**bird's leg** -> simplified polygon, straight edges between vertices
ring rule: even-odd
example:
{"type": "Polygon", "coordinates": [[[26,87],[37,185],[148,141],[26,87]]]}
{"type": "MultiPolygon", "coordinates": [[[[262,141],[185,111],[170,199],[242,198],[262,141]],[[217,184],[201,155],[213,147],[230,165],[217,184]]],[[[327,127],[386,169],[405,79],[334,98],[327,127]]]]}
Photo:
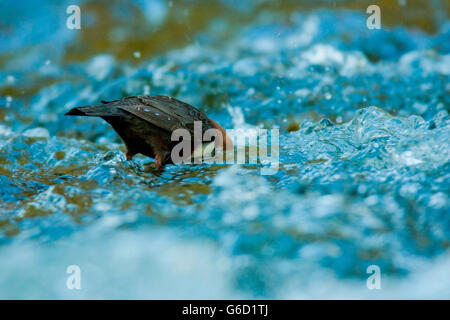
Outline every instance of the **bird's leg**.
{"type": "Polygon", "coordinates": [[[135,154],[136,153],[133,153],[128,150],[127,150],[125,154],[126,155],[126,159],[127,161],[131,161],[135,154]]]}
{"type": "Polygon", "coordinates": [[[155,166],[157,170],[162,170],[164,167],[164,161],[166,157],[168,151],[168,147],[166,143],[163,139],[150,139],[149,142],[153,150],[154,154],[154,160],[155,166]]]}
{"type": "Polygon", "coordinates": [[[156,154],[154,160],[155,165],[156,169],[161,170],[164,168],[163,160],[163,156],[162,158],[161,154],[156,154]]]}

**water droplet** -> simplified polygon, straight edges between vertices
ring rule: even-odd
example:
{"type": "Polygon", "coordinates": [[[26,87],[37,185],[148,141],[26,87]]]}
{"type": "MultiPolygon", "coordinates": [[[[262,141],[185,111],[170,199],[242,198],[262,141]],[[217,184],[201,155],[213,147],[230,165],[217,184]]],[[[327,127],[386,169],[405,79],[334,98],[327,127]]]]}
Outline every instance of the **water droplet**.
{"type": "Polygon", "coordinates": [[[7,82],[11,84],[15,82],[15,77],[11,75],[8,75],[7,78],[7,82]]]}
{"type": "Polygon", "coordinates": [[[7,101],[6,106],[9,107],[10,106],[13,99],[11,96],[6,96],[6,103],[7,101]]]}

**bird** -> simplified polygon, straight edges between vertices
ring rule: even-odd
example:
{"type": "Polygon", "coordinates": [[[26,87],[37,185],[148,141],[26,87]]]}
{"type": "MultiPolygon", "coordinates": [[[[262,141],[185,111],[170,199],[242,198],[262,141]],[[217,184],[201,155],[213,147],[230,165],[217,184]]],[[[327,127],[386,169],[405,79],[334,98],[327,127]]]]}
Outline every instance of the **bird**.
{"type": "MultiPolygon", "coordinates": [[[[64,115],[71,116],[92,116],[101,118],[111,125],[121,138],[126,147],[126,159],[131,161],[136,154],[141,154],[153,158],[156,169],[161,170],[168,164],[174,163],[171,156],[172,149],[178,142],[171,140],[172,133],[177,129],[185,129],[194,137],[194,121],[201,121],[202,135],[209,129],[215,129],[220,132],[219,139],[214,140],[214,148],[227,150],[234,148],[230,138],[219,124],[206,116],[206,114],[191,105],[169,96],[159,95],[138,95],[110,101],[101,100],[101,104],[81,106],[73,108],[64,115]]],[[[183,155],[183,160],[193,155],[196,151],[192,141],[191,155],[183,155]]],[[[213,142],[209,141],[209,146],[213,142]]]]}

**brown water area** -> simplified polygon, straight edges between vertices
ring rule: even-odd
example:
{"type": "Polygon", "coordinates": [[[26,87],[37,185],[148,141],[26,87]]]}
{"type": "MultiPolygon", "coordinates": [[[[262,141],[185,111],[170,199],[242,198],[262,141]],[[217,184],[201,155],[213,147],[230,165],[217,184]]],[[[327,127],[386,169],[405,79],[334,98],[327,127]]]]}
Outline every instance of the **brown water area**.
{"type": "MultiPolygon", "coordinates": [[[[127,20],[115,18],[110,10],[105,10],[105,7],[123,6],[120,0],[114,0],[103,3],[96,1],[90,1],[82,8],[95,17],[95,23],[81,29],[79,40],[66,53],[66,61],[77,61],[84,60],[99,53],[110,53],[120,60],[134,61],[133,53],[140,50],[142,58],[147,58],[174,48],[182,47],[192,41],[192,37],[199,32],[205,32],[212,20],[219,18],[226,20],[232,28],[229,32],[233,32],[240,27],[250,23],[263,11],[269,11],[277,13],[289,24],[289,14],[296,11],[309,11],[319,9],[339,10],[344,9],[350,9],[364,13],[369,5],[376,4],[381,8],[383,25],[388,28],[401,25],[412,28],[417,28],[431,34],[437,32],[437,23],[432,1],[411,0],[405,1],[406,5],[401,5],[401,1],[395,0],[373,1],[375,0],[334,2],[328,1],[307,1],[287,0],[264,2],[257,6],[250,12],[242,12],[224,5],[222,1],[212,0],[207,2],[187,1],[178,1],[169,10],[168,17],[162,26],[155,28],[149,28],[141,12],[131,3],[126,4],[135,17],[131,20],[127,20]],[[115,38],[113,33],[116,28],[121,28],[126,35],[120,39],[115,38]]],[[[448,1],[445,6],[448,14],[450,11],[450,5],[448,1]]],[[[215,41],[220,46],[220,35],[215,41]]]]}
{"type": "MultiPolygon", "coordinates": [[[[322,1],[301,1],[287,0],[263,2],[253,6],[251,10],[237,10],[233,7],[224,5],[224,1],[212,0],[207,2],[182,0],[170,5],[166,18],[162,24],[157,26],[151,26],[135,3],[117,0],[105,1],[89,0],[82,4],[82,15],[87,18],[75,39],[64,50],[62,65],[85,61],[99,54],[111,54],[119,61],[137,65],[142,61],[172,49],[181,48],[192,42],[195,36],[200,33],[212,33],[209,29],[212,21],[219,18],[227,23],[227,30],[212,34],[213,45],[220,47],[222,42],[241,28],[258,18],[262,12],[269,11],[273,14],[278,14],[278,18],[289,26],[291,14],[296,11],[307,12],[318,9],[337,10],[353,10],[364,13],[370,4],[380,5],[383,28],[387,29],[398,26],[418,29],[431,34],[435,34],[439,22],[432,1],[408,0],[401,6],[402,0],[376,1],[342,1],[338,2],[322,1]],[[115,10],[126,11],[126,15],[115,14],[115,10]],[[134,52],[139,52],[139,60],[134,56],[134,52]]],[[[60,79],[48,78],[40,78],[38,82],[31,73],[27,81],[18,86],[7,86],[0,88],[0,95],[15,97],[20,97],[25,100],[42,88],[59,82],[60,79]]],[[[19,52],[9,52],[5,54],[0,54],[0,67],[13,56],[19,52]]],[[[450,3],[444,1],[445,17],[450,11],[450,3]]],[[[5,25],[0,25],[0,30],[7,35],[8,31],[5,25]]],[[[20,55],[25,53],[35,48],[21,48],[20,55]]],[[[61,12],[66,9],[61,7],[61,12]]]]}

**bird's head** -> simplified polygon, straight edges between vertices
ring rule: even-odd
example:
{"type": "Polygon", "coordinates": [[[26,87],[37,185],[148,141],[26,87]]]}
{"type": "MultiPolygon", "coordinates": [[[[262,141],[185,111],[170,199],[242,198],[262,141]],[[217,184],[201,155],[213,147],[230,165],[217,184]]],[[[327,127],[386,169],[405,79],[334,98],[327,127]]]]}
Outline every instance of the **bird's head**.
{"type": "Polygon", "coordinates": [[[221,132],[222,137],[222,141],[221,142],[219,138],[215,143],[215,147],[220,149],[227,150],[233,150],[234,146],[232,141],[228,135],[227,135],[225,130],[216,122],[208,117],[208,119],[211,123],[215,129],[221,132]]]}

